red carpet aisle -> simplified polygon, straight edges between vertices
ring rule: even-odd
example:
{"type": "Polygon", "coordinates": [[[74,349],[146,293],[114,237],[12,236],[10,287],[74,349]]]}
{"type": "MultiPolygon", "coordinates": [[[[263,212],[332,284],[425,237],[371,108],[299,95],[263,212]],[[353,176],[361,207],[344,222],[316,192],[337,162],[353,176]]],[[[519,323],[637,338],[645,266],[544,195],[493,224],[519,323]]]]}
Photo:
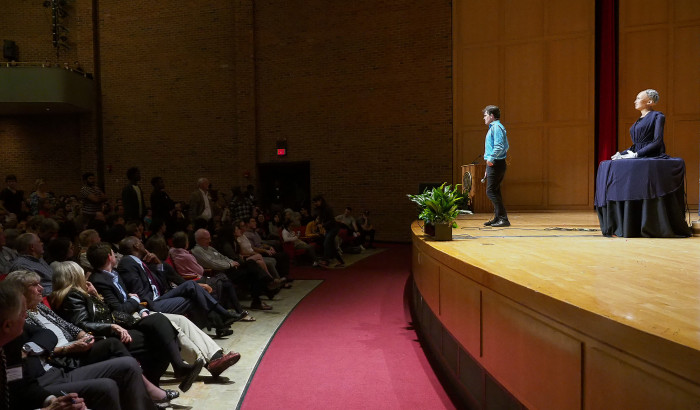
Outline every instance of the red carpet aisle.
{"type": "Polygon", "coordinates": [[[324,283],[317,288],[299,304],[277,333],[264,356],[240,407],[245,410],[265,409],[450,409],[454,407],[436,378],[416,338],[415,332],[407,329],[410,318],[404,308],[403,291],[410,269],[410,245],[388,245],[390,249],[344,269],[322,270],[296,268],[294,277],[308,279],[325,279],[324,283]]]}

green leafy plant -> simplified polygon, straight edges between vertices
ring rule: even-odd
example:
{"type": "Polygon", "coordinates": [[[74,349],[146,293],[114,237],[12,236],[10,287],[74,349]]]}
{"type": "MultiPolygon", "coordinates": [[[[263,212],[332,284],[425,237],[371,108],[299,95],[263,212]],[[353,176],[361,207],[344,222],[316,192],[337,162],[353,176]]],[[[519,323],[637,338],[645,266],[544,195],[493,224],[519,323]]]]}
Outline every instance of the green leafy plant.
{"type": "Polygon", "coordinates": [[[422,194],[412,195],[408,194],[408,199],[417,204],[420,210],[419,218],[429,224],[444,223],[451,224],[452,228],[457,228],[456,219],[459,214],[459,205],[463,199],[459,189],[460,185],[458,184],[453,187],[444,182],[440,187],[425,190],[422,194]]]}

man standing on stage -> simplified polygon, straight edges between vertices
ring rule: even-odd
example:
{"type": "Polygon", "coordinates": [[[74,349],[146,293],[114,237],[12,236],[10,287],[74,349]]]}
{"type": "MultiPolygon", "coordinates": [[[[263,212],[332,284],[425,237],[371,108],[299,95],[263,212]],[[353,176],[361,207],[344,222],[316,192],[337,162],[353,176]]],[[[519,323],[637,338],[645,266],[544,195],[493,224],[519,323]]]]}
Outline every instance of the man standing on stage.
{"type": "Polygon", "coordinates": [[[489,127],[485,140],[485,149],[484,158],[487,164],[485,176],[487,183],[486,194],[493,204],[494,208],[494,216],[492,220],[484,223],[485,226],[498,227],[505,227],[510,226],[505,207],[503,203],[501,192],[501,184],[506,172],[506,155],[509,148],[505,127],[500,123],[500,110],[498,106],[490,105],[483,109],[484,117],[484,121],[489,127]]]}

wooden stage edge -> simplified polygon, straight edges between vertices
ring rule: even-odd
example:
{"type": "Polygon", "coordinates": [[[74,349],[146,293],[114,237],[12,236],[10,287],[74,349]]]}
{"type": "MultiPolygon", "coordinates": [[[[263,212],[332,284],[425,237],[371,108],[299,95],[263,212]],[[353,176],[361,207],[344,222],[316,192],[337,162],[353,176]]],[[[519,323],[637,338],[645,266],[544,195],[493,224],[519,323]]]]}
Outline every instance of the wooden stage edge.
{"type": "MultiPolygon", "coordinates": [[[[530,408],[608,408],[612,404],[633,408],[651,408],[657,404],[681,408],[700,408],[700,237],[672,239],[631,238],[608,238],[600,234],[595,211],[548,212],[513,212],[508,214],[512,227],[487,229],[482,225],[492,215],[479,214],[460,216],[452,241],[438,242],[425,235],[419,222],[413,222],[413,273],[415,285],[424,303],[464,351],[518,400],[530,408]]],[[[698,220],[696,213],[688,215],[688,220],[698,220]]]]}

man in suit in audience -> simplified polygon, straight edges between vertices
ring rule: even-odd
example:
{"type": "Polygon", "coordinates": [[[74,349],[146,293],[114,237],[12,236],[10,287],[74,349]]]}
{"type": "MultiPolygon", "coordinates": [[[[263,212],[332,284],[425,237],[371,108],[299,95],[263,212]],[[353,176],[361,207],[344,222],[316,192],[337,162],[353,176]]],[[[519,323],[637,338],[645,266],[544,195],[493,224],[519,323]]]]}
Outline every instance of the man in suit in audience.
{"type": "Polygon", "coordinates": [[[170,234],[175,232],[176,227],[174,215],[175,202],[170,198],[168,193],[165,190],[165,183],[162,177],[156,175],[151,181],[153,188],[150,198],[150,203],[152,211],[153,220],[160,220],[166,223],[167,231],[170,234]]]}
{"type": "MultiPolygon", "coordinates": [[[[141,305],[139,297],[135,294],[126,294],[126,286],[117,273],[113,269],[116,264],[116,260],[110,244],[103,242],[91,245],[87,252],[88,259],[93,266],[97,266],[96,273],[91,276],[90,280],[112,310],[119,310],[130,314],[137,312],[141,315],[146,315],[150,312],[146,307],[141,305]]],[[[206,367],[215,378],[240,359],[240,354],[235,352],[224,354],[222,349],[205,333],[200,330],[188,319],[182,315],[164,313],[178,331],[178,339],[183,357],[187,362],[192,363],[200,357],[206,362],[206,367]]]]}
{"type": "Polygon", "coordinates": [[[129,183],[122,189],[122,201],[124,208],[124,219],[127,221],[143,221],[146,210],[144,195],[139,183],[141,176],[139,168],[135,167],[132,167],[127,170],[127,176],[129,183]]]}
{"type": "Polygon", "coordinates": [[[98,292],[103,296],[105,303],[109,306],[111,310],[124,312],[128,314],[137,313],[141,315],[148,312],[145,300],[143,305],[140,299],[135,293],[128,293],[126,285],[114,268],[117,264],[117,259],[109,243],[102,242],[91,245],[87,252],[87,259],[92,266],[98,266],[90,276],[90,281],[98,292]]]}
{"type": "MultiPolygon", "coordinates": [[[[45,360],[57,343],[56,335],[52,331],[25,324],[26,306],[21,289],[11,282],[1,282],[0,287],[0,343],[2,354],[7,356],[7,386],[0,386],[0,389],[9,388],[10,398],[9,408],[18,410],[42,408],[55,409],[84,409],[88,408],[112,410],[129,409],[153,409],[154,405],[146,391],[139,365],[133,357],[122,357],[85,366],[69,371],[48,365],[45,360]],[[66,394],[63,391],[74,392],[66,394]]],[[[0,399],[6,401],[4,391],[0,399]]],[[[1,407],[7,403],[0,403],[1,407]]]]}
{"type": "Polygon", "coordinates": [[[219,330],[227,329],[236,320],[241,318],[235,311],[229,311],[225,308],[205,290],[194,281],[186,281],[172,289],[164,274],[162,263],[155,254],[147,251],[142,242],[137,238],[132,236],[126,238],[119,243],[120,251],[124,256],[116,269],[123,280],[128,291],[136,294],[141,301],[145,301],[157,311],[176,314],[193,313],[200,315],[204,313],[213,325],[219,330]]]}

